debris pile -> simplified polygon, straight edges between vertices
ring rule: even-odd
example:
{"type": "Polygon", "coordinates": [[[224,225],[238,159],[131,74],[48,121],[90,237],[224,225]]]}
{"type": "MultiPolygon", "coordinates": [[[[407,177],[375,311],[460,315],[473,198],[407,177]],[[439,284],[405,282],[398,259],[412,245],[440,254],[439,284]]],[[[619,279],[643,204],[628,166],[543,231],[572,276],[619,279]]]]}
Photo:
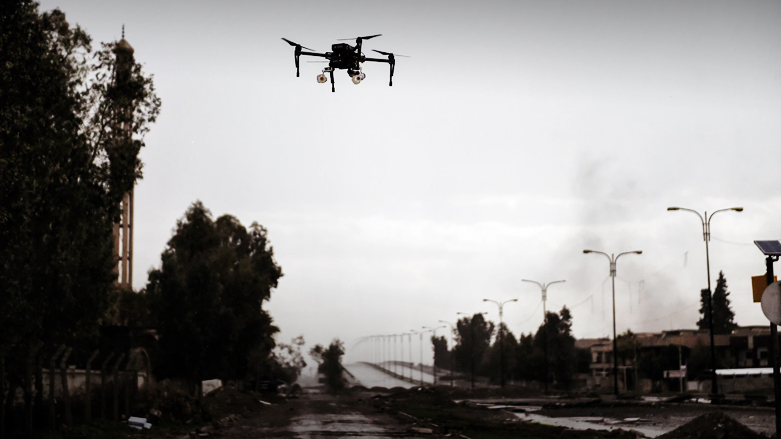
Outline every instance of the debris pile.
{"type": "Polygon", "coordinates": [[[713,412],[698,417],[676,429],[657,437],[657,439],[762,439],[767,437],[753,431],[752,430],[721,412],[713,412]]]}
{"type": "Polygon", "coordinates": [[[153,422],[160,420],[164,420],[184,423],[193,421],[197,422],[210,420],[210,416],[207,410],[203,407],[198,399],[179,393],[170,392],[172,393],[164,392],[152,402],[147,418],[153,422]]]}
{"type": "Polygon", "coordinates": [[[230,387],[222,387],[211,392],[202,398],[201,403],[210,414],[216,419],[232,414],[243,414],[249,412],[254,412],[259,410],[266,405],[286,401],[284,397],[277,395],[265,395],[252,391],[241,390],[230,387]]]}

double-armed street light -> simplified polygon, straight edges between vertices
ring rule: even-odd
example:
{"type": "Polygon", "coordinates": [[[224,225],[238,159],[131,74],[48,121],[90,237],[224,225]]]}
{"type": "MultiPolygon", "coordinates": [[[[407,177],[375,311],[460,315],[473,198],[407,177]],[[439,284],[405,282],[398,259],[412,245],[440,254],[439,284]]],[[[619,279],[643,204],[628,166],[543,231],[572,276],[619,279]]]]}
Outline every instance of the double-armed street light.
{"type": "Polygon", "coordinates": [[[542,283],[532,280],[522,279],[522,282],[526,282],[533,283],[539,286],[541,290],[542,296],[543,313],[544,317],[543,322],[543,335],[544,357],[544,390],[546,394],[548,390],[548,377],[549,373],[548,354],[547,320],[546,302],[547,298],[547,288],[551,285],[557,283],[564,283],[566,280],[558,280],[547,283],[542,283]]]}
{"type": "Polygon", "coordinates": [[[720,209],[712,212],[709,217],[706,210],[702,216],[698,211],[692,209],[679,207],[668,207],[667,211],[676,211],[681,210],[691,212],[695,214],[700,218],[702,226],[703,238],[705,243],[706,255],[706,260],[708,303],[709,326],[710,338],[710,351],[712,374],[712,394],[717,396],[718,390],[716,372],[717,367],[716,362],[714,337],[713,316],[712,300],[711,281],[709,258],[709,248],[708,243],[711,237],[710,226],[712,217],[717,213],[727,211],[743,212],[743,207],[736,207],[720,209]]]}
{"type": "Polygon", "coordinates": [[[469,328],[470,326],[470,353],[471,359],[470,364],[471,388],[474,389],[475,385],[475,364],[476,360],[475,355],[474,325],[474,316],[479,314],[484,316],[488,312],[481,312],[475,313],[471,315],[467,313],[457,312],[457,315],[463,315],[470,318],[469,328]]]}
{"type": "Polygon", "coordinates": [[[614,394],[618,396],[618,357],[616,333],[615,296],[615,287],[616,265],[617,260],[622,256],[628,254],[642,254],[641,250],[620,253],[616,256],[599,251],[589,250],[583,250],[583,254],[594,253],[601,254],[608,258],[610,265],[610,275],[612,279],[612,303],[613,325],[613,361],[614,365],[613,369],[614,385],[614,394]]]}
{"type": "Polygon", "coordinates": [[[449,349],[450,355],[449,354],[450,360],[450,386],[453,387],[454,383],[453,384],[454,379],[453,374],[454,374],[453,367],[454,363],[454,359],[453,350],[455,346],[455,339],[454,341],[455,333],[455,325],[450,322],[442,320],[438,320],[439,323],[445,323],[449,325],[451,329],[451,348],[449,349]]]}
{"type": "Polygon", "coordinates": [[[505,387],[504,372],[503,335],[504,335],[503,320],[503,306],[510,302],[517,302],[519,299],[512,299],[501,302],[489,299],[483,299],[483,302],[492,302],[496,304],[499,308],[500,323],[499,327],[500,347],[500,386],[505,387]]]}

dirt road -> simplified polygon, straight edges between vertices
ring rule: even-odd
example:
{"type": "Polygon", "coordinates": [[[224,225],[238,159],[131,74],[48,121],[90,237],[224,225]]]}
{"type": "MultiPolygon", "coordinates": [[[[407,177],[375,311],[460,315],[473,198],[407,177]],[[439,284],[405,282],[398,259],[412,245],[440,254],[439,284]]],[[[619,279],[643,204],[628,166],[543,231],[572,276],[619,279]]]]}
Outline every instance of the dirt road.
{"type": "Polygon", "coordinates": [[[326,438],[340,437],[363,438],[408,438],[419,437],[408,431],[408,426],[400,424],[396,419],[373,408],[370,403],[359,396],[348,395],[338,396],[324,393],[316,389],[307,389],[306,393],[299,398],[283,403],[265,407],[261,411],[253,413],[232,427],[215,432],[216,437],[241,438],[275,437],[294,438],[326,438]]]}

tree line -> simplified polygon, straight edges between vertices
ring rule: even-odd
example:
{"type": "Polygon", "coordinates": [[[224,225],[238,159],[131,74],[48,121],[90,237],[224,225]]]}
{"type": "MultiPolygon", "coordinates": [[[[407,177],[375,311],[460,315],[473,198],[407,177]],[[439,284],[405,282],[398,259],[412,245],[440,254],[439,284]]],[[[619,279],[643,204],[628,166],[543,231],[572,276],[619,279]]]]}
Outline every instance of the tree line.
{"type": "MultiPolygon", "coordinates": [[[[522,334],[517,339],[505,325],[498,327],[479,313],[459,319],[454,329],[455,346],[449,350],[446,336],[436,336],[431,338],[436,367],[446,372],[452,368],[466,378],[487,377],[491,382],[500,384],[502,371],[506,380],[544,382],[561,389],[571,388],[577,373],[590,373],[591,351],[575,348],[575,339],[572,333],[572,316],[566,305],[557,313],[547,311],[545,321],[534,333],[522,334]]],[[[695,380],[701,371],[710,368],[709,346],[698,345],[691,349],[685,346],[681,351],[675,344],[655,349],[643,349],[635,334],[630,329],[617,337],[619,362],[624,365],[627,361],[636,363],[637,377],[657,381],[663,379],[664,370],[678,370],[680,364],[687,364],[687,377],[695,380]]],[[[714,334],[730,334],[737,326],[731,306],[727,282],[723,272],[720,271],[712,297],[714,334]]],[[[709,330],[710,309],[708,305],[708,289],[701,291],[700,317],[696,324],[699,330],[709,330]]],[[[717,358],[718,367],[733,367],[735,362],[724,353],[717,358]]]]}
{"type": "Polygon", "coordinates": [[[451,367],[469,379],[473,377],[486,377],[493,383],[500,383],[502,371],[506,380],[548,382],[560,388],[566,389],[571,386],[576,373],[588,371],[588,351],[578,351],[575,347],[575,339],[571,331],[572,315],[566,306],[559,312],[547,312],[545,321],[538,329],[536,333],[522,334],[517,339],[503,323],[498,327],[492,322],[485,319],[481,313],[459,319],[455,328],[455,346],[449,350],[446,336],[432,336],[435,363],[438,368],[447,372],[451,367]]]}

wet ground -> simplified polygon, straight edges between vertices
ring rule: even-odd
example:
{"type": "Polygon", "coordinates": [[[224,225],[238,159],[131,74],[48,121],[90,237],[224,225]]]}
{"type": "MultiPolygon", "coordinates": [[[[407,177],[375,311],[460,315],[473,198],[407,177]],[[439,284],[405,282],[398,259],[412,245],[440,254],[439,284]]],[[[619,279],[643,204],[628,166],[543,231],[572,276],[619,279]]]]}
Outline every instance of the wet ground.
{"type": "MultiPolygon", "coordinates": [[[[485,406],[510,405],[509,411],[515,411],[514,406],[522,409],[515,415],[522,420],[580,430],[611,430],[620,429],[637,431],[648,437],[655,437],[675,429],[706,413],[719,411],[745,425],[755,432],[769,435],[775,432],[775,417],[772,408],[689,403],[665,403],[653,400],[628,402],[611,400],[609,395],[602,400],[591,398],[570,398],[563,400],[551,397],[486,399],[475,399],[471,402],[485,406]]],[[[395,386],[407,388],[414,387],[411,383],[396,379],[376,368],[366,364],[357,364],[348,366],[362,385],[369,388],[377,386],[389,388],[395,386]]],[[[417,382],[420,370],[412,370],[408,367],[403,367],[399,370],[407,376],[412,373],[417,382]]],[[[424,382],[433,382],[433,376],[424,372],[424,382]]],[[[389,365],[398,369],[401,365],[389,365]]]]}
{"type": "Polygon", "coordinates": [[[390,415],[377,411],[360,396],[349,395],[341,396],[325,393],[320,389],[306,389],[306,393],[299,398],[283,403],[265,407],[262,411],[247,416],[240,422],[229,428],[213,432],[209,436],[236,438],[302,438],[307,439],[345,437],[369,439],[374,438],[408,438],[419,437],[409,432],[408,427],[390,415]]]}
{"type": "Polygon", "coordinates": [[[769,435],[775,432],[775,416],[772,408],[762,407],[750,407],[689,403],[634,402],[629,403],[606,400],[597,404],[588,402],[595,400],[581,399],[558,400],[553,398],[521,398],[517,399],[490,399],[472,400],[473,403],[489,406],[506,405],[511,412],[516,408],[525,412],[515,414],[521,419],[530,421],[582,430],[589,428],[611,430],[619,428],[638,431],[649,437],[655,437],[679,427],[704,414],[717,411],[722,412],[756,432],[769,435]]]}

